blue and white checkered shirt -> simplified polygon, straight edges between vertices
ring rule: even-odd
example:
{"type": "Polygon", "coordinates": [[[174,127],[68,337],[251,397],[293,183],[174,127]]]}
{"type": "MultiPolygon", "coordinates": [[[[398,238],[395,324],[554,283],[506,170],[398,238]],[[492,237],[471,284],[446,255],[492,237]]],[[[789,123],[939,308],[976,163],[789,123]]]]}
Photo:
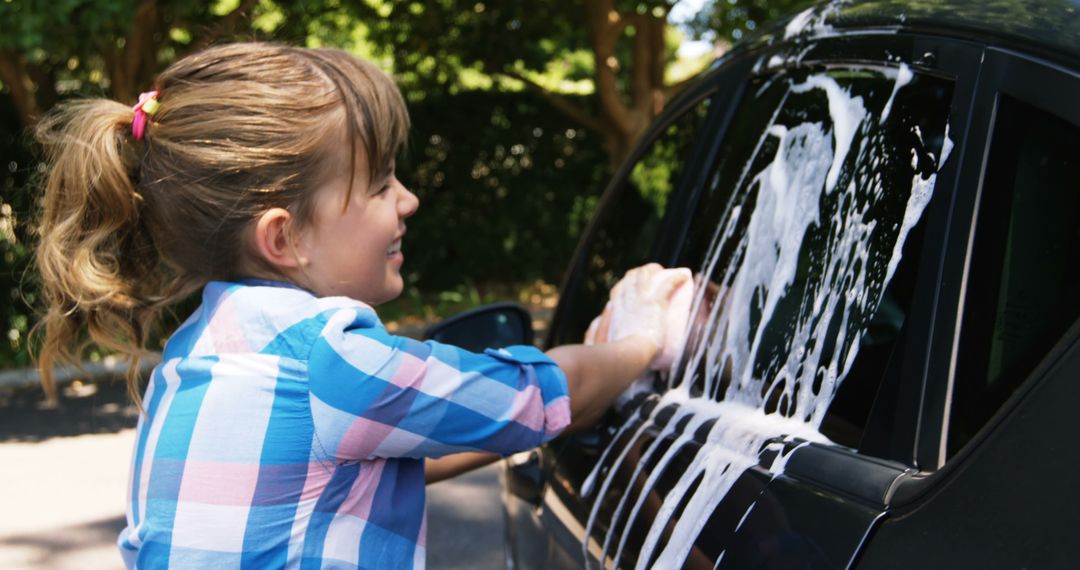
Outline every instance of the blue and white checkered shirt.
{"type": "Polygon", "coordinates": [[[202,305],[171,337],[144,395],[145,414],[139,420],[130,480],[126,526],[117,540],[127,567],[247,567],[424,568],[426,532],[424,458],[477,450],[508,454],[543,444],[570,423],[566,379],[560,369],[537,348],[522,346],[477,354],[434,342],[420,342],[387,333],[371,307],[347,298],[320,298],[290,285],[262,282],[207,284],[202,305]]]}

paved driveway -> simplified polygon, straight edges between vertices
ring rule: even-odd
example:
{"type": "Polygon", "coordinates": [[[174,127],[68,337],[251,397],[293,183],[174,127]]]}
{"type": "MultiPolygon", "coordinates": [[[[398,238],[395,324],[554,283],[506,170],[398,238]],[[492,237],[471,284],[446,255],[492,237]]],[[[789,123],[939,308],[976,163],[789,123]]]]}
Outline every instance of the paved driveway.
{"type": "MultiPolygon", "coordinates": [[[[70,391],[63,410],[40,409],[36,404],[39,392],[24,390],[0,395],[0,568],[41,569],[80,569],[115,568],[122,566],[114,542],[123,525],[123,498],[127,481],[129,455],[133,445],[134,410],[125,405],[123,389],[117,385],[97,389],[86,386],[70,391]]],[[[501,506],[497,464],[429,487],[428,567],[434,569],[483,569],[503,567],[501,506]]]]}

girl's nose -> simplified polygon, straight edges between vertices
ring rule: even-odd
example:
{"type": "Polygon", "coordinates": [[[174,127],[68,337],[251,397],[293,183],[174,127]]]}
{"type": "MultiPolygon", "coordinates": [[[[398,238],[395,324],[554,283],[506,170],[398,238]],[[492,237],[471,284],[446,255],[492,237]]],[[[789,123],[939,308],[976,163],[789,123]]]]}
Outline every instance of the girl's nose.
{"type": "Polygon", "coordinates": [[[419,199],[414,193],[403,185],[401,185],[402,194],[399,195],[398,205],[399,215],[403,218],[407,218],[413,215],[419,207],[419,199]]]}

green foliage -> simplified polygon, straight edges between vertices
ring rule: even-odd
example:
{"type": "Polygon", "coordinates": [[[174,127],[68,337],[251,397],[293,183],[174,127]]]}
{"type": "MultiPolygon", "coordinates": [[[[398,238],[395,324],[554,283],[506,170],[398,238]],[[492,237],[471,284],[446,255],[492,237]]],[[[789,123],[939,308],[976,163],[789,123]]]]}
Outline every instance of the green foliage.
{"type": "Polygon", "coordinates": [[[116,91],[118,77],[134,83],[139,90],[149,88],[154,74],[182,55],[210,44],[240,40],[269,40],[302,45],[313,42],[352,48],[358,44],[357,32],[363,32],[350,8],[355,2],[304,0],[220,0],[212,2],[189,2],[185,0],[57,0],[51,3],[40,0],[6,0],[0,3],[0,21],[4,22],[5,31],[0,36],[0,55],[12,65],[26,66],[26,77],[32,81],[39,106],[45,112],[60,96],[81,94],[106,94],[122,98],[133,94],[116,91]],[[137,37],[142,50],[135,54],[124,52],[125,44],[137,37]]]}
{"type": "Polygon", "coordinates": [[[369,39],[393,60],[395,71],[407,86],[458,86],[462,68],[489,72],[511,67],[539,72],[560,55],[588,48],[584,26],[577,24],[580,8],[557,1],[512,2],[465,0],[440,0],[434,3],[406,0],[366,0],[359,12],[369,27],[369,39]]]}
{"type": "Polygon", "coordinates": [[[665,211],[668,197],[672,192],[675,179],[673,172],[682,160],[678,153],[683,150],[677,144],[667,139],[663,139],[655,143],[650,153],[644,156],[634,167],[629,176],[631,183],[637,188],[643,199],[651,204],[656,211],[661,212],[665,211]]]}
{"type": "MultiPolygon", "coordinates": [[[[594,63],[584,19],[584,9],[580,2],[568,3],[562,0],[533,0],[526,2],[509,2],[494,0],[442,0],[435,2],[421,2],[413,0],[366,0],[358,12],[369,29],[368,36],[377,51],[393,62],[395,71],[406,85],[454,90],[462,87],[461,80],[470,76],[464,69],[493,75],[508,70],[539,75],[557,75],[572,81],[592,78],[594,63]]],[[[622,14],[650,14],[664,18],[674,2],[670,0],[618,0],[613,7],[622,14]]],[[[622,67],[629,68],[631,57],[630,42],[619,42],[616,55],[622,67]]],[[[675,58],[677,43],[671,43],[666,51],[669,62],[675,58]]],[[[631,38],[634,31],[632,24],[626,31],[631,38]]]]}
{"type": "Polygon", "coordinates": [[[0,156],[3,161],[0,165],[0,368],[28,365],[27,338],[30,329],[36,321],[31,307],[35,300],[35,294],[28,270],[32,258],[30,228],[27,222],[31,215],[32,201],[28,186],[36,170],[36,162],[18,133],[19,122],[13,107],[0,96],[0,156]]]}
{"type": "MultiPolygon", "coordinates": [[[[124,15],[134,10],[136,0],[115,0],[104,2],[96,2],[85,0],[59,0],[48,2],[41,0],[10,0],[0,3],[0,20],[5,21],[5,33],[0,36],[0,49],[15,49],[30,53],[37,49],[54,48],[48,51],[65,52],[77,45],[96,41],[127,31],[123,28],[128,20],[124,15]],[[84,32],[82,37],[73,32],[84,32]]],[[[49,53],[39,53],[37,57],[46,57],[49,53]]]]}
{"type": "Polygon", "coordinates": [[[407,279],[424,291],[444,291],[470,283],[543,280],[558,282],[602,189],[606,175],[605,157],[598,141],[556,112],[539,97],[528,92],[508,93],[470,91],[451,95],[432,95],[410,105],[414,128],[410,149],[399,163],[399,177],[419,195],[421,205],[415,217],[409,220],[405,246],[407,279]]]}

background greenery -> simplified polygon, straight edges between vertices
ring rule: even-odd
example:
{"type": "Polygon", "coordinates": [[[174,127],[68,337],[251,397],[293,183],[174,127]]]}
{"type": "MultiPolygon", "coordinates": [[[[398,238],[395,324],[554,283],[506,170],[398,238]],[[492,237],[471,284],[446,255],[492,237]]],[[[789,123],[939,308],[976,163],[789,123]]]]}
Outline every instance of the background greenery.
{"type": "Polygon", "coordinates": [[[215,43],[257,39],[311,46],[337,46],[374,61],[398,78],[414,123],[409,149],[399,162],[399,176],[420,196],[422,207],[410,223],[405,245],[408,288],[402,299],[385,309],[384,318],[434,317],[494,298],[550,293],[585,226],[608,177],[668,100],[717,54],[765,20],[802,7],[808,0],[674,0],[212,0],[0,0],[0,200],[0,336],[0,368],[29,365],[26,337],[35,320],[35,286],[31,262],[37,160],[25,130],[61,99],[100,95],[129,103],[152,85],[154,75],[177,58],[215,43]],[[691,56],[679,55],[678,47],[688,39],[705,39],[714,47],[691,56]]]}

